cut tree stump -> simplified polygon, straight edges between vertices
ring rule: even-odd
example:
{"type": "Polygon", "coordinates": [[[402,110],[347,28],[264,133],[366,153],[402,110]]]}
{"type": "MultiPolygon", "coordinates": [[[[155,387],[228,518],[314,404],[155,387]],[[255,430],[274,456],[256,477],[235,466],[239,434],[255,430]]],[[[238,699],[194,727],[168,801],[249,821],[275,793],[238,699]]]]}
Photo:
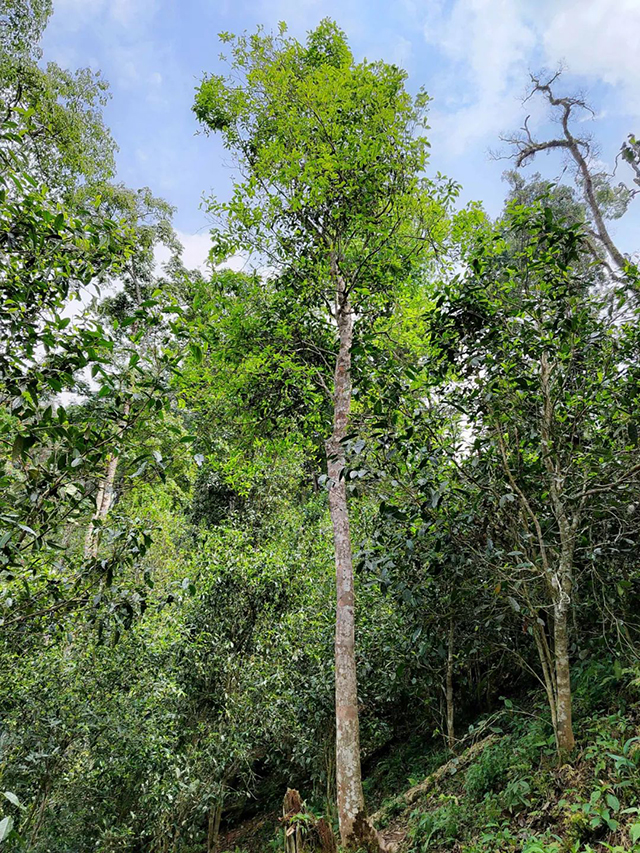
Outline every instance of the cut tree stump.
{"type": "Polygon", "coordinates": [[[323,818],[317,818],[306,809],[298,791],[293,789],[287,789],[283,803],[283,815],[281,819],[285,835],[285,842],[284,849],[285,853],[337,853],[337,845],[333,831],[329,823],[323,818]]]}

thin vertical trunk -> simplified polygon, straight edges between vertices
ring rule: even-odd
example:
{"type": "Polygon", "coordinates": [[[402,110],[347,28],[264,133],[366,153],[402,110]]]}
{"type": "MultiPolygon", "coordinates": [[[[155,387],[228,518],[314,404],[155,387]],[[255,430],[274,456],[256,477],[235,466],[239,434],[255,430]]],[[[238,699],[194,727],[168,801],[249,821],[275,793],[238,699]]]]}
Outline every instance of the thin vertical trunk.
{"type": "MultiPolygon", "coordinates": [[[[84,551],[85,559],[96,559],[98,553],[100,526],[106,518],[111,508],[113,500],[115,480],[118,464],[118,457],[117,453],[112,453],[108,460],[105,473],[99,485],[96,497],[96,508],[92,520],[86,533],[84,551]]],[[[124,405],[121,426],[123,428],[130,411],[130,404],[128,400],[124,405]]]]}
{"type": "Polygon", "coordinates": [[[572,572],[576,532],[579,521],[579,510],[574,510],[573,519],[569,517],[563,495],[564,474],[558,462],[554,447],[553,430],[554,407],[551,381],[552,369],[545,351],[541,358],[541,388],[543,399],[541,430],[543,453],[543,461],[549,476],[549,493],[560,536],[560,559],[557,571],[553,573],[550,579],[553,596],[554,636],[554,647],[556,732],[559,756],[563,759],[571,753],[575,745],[572,723],[572,703],[569,655],[568,618],[572,604],[572,572]]]}
{"type": "Polygon", "coordinates": [[[448,746],[451,751],[455,751],[454,711],[453,678],[453,667],[454,655],[453,651],[454,641],[454,621],[452,616],[450,620],[449,631],[446,674],[446,706],[447,728],[447,740],[448,746]]]}
{"type": "Polygon", "coordinates": [[[221,798],[210,808],[209,813],[207,841],[207,853],[216,853],[218,846],[218,842],[221,818],[223,803],[221,798]]]}
{"type": "Polygon", "coordinates": [[[99,541],[99,526],[95,523],[102,523],[106,518],[112,503],[115,479],[119,457],[113,454],[109,457],[105,474],[100,483],[96,498],[96,509],[85,538],[85,547],[84,551],[86,559],[93,559],[97,557],[99,541]]]}
{"type": "Polygon", "coordinates": [[[555,668],[551,659],[548,645],[544,630],[541,625],[535,622],[532,629],[534,638],[538,652],[542,670],[545,689],[548,699],[554,733],[556,741],[556,746],[558,746],[557,713],[556,704],[557,691],[555,673],[555,668]]]}
{"type": "Polygon", "coordinates": [[[566,605],[562,601],[554,607],[554,650],[557,694],[556,699],[556,712],[558,749],[561,757],[567,757],[574,749],[575,743],[572,725],[572,697],[571,693],[567,612],[566,605]]]}
{"type": "Polygon", "coordinates": [[[364,798],[361,781],[358,708],[355,656],[355,638],[353,568],[346,486],[344,477],[345,459],[342,440],[346,434],[351,400],[351,350],[353,323],[350,307],[346,296],[339,299],[338,311],[339,349],[335,371],[333,432],[326,444],[328,476],[330,480],[329,503],[334,538],[336,578],[335,689],[336,719],[336,762],[337,802],[342,842],[346,845],[352,835],[357,814],[364,812],[364,798]]]}
{"type": "Polygon", "coordinates": [[[593,216],[597,235],[604,246],[607,252],[620,271],[624,272],[627,265],[627,261],[614,243],[605,224],[601,210],[597,200],[592,178],[588,165],[581,151],[577,141],[570,131],[568,125],[569,112],[566,108],[563,117],[563,128],[569,149],[577,164],[582,178],[584,196],[593,216]]]}
{"type": "Polygon", "coordinates": [[[34,847],[38,838],[39,832],[43,822],[46,807],[47,803],[47,797],[42,802],[39,810],[38,817],[35,823],[29,840],[29,844],[30,848],[34,847]]]}
{"type": "Polygon", "coordinates": [[[345,456],[342,441],[347,433],[352,391],[351,372],[351,349],[353,337],[353,316],[345,283],[337,267],[336,260],[332,257],[332,275],[336,289],[336,316],[339,338],[339,345],[335,368],[333,400],[334,409],[332,434],[326,442],[327,467],[329,480],[329,507],[333,530],[336,573],[335,693],[336,727],[336,776],[337,802],[341,840],[345,847],[359,847],[362,834],[368,830],[375,834],[367,824],[361,777],[358,706],[355,652],[355,634],[353,565],[347,499],[346,483],[344,478],[345,456]]]}
{"type": "Polygon", "coordinates": [[[30,821],[35,817],[28,844],[28,849],[32,849],[35,845],[41,828],[43,823],[50,792],[49,780],[47,780],[44,786],[41,800],[38,807],[34,801],[33,809],[25,826],[21,832],[25,832],[30,821]],[[37,808],[37,817],[35,813],[37,808]]]}

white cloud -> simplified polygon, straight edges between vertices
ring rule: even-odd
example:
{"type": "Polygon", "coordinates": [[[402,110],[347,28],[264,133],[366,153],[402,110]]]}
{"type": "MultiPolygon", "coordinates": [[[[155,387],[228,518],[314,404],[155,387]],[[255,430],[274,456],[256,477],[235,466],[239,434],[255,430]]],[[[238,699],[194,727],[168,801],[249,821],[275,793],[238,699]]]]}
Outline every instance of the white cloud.
{"type": "Polygon", "coordinates": [[[543,35],[543,43],[548,60],[553,63],[563,58],[571,72],[593,79],[598,78],[606,83],[624,88],[630,112],[640,115],[640,93],[637,88],[640,77],[640,2],[636,0],[619,0],[614,5],[608,0],[564,0],[553,10],[543,35]]]}
{"type": "Polygon", "coordinates": [[[157,10],[157,4],[156,0],[110,0],[109,5],[109,14],[111,19],[124,27],[129,28],[133,25],[140,27],[144,22],[154,15],[157,10]]]}
{"type": "Polygon", "coordinates": [[[386,32],[382,32],[382,38],[373,48],[366,53],[372,57],[381,57],[386,61],[406,70],[410,71],[413,64],[413,46],[411,41],[400,35],[391,35],[386,32]]]}
{"type": "MultiPolygon", "coordinates": [[[[208,256],[211,245],[211,237],[208,231],[202,231],[194,233],[185,232],[177,229],[176,234],[183,248],[182,259],[184,266],[189,270],[196,269],[206,274],[210,268],[208,262],[208,256]]],[[[216,268],[221,269],[230,269],[236,272],[245,272],[249,273],[256,270],[259,274],[267,277],[277,272],[275,267],[252,263],[245,255],[238,253],[230,257],[216,268]]],[[[156,263],[159,267],[169,259],[170,253],[166,247],[160,246],[156,248],[155,257],[156,263]]]]}
{"type": "Polygon", "coordinates": [[[53,21],[53,25],[57,28],[74,31],[83,27],[89,22],[101,16],[106,4],[106,0],[57,0],[55,7],[53,21]]]}
{"type": "MultiPolygon", "coordinates": [[[[176,234],[182,246],[182,262],[188,270],[198,270],[205,274],[211,269],[208,262],[211,245],[211,236],[208,231],[199,231],[194,234],[190,234],[186,231],[176,230],[176,234]]],[[[254,268],[243,254],[233,255],[216,268],[221,269],[229,269],[235,272],[249,272],[254,268]]],[[[155,253],[155,257],[158,268],[164,263],[169,260],[170,252],[165,246],[157,246],[155,253]]],[[[272,267],[259,267],[258,271],[263,275],[268,275],[274,271],[272,267]]]]}
{"type": "Polygon", "coordinates": [[[518,0],[457,0],[445,10],[442,1],[432,7],[424,24],[424,34],[427,42],[440,51],[448,61],[443,76],[435,83],[436,115],[433,123],[436,130],[435,144],[445,143],[449,152],[459,154],[479,139],[496,136],[498,132],[511,124],[519,111],[518,96],[527,68],[527,59],[535,48],[536,37],[523,18],[518,0]]]}
{"type": "MultiPolygon", "coordinates": [[[[481,141],[493,142],[500,131],[514,129],[522,114],[520,102],[530,70],[537,70],[543,63],[554,69],[563,61],[571,72],[621,88],[625,91],[628,111],[640,115],[640,92],[637,86],[640,73],[640,0],[620,0],[613,9],[610,0],[542,0],[534,5],[524,0],[455,0],[451,3],[435,0],[423,21],[425,40],[445,57],[442,74],[429,89],[435,97],[434,144],[445,148],[449,154],[460,155],[481,141]]],[[[541,114],[542,107],[533,102],[527,107],[536,113],[541,114]]]]}
{"type": "MultiPolygon", "coordinates": [[[[234,272],[249,271],[249,266],[246,258],[240,254],[235,254],[229,258],[223,263],[219,265],[219,268],[227,268],[233,270],[234,272]]],[[[261,270],[265,276],[272,268],[263,267],[261,270]]]]}
{"type": "Polygon", "coordinates": [[[446,15],[442,3],[433,6],[427,17],[424,30],[427,41],[436,46],[452,60],[466,66],[466,74],[474,85],[482,92],[486,90],[503,90],[514,67],[520,64],[534,46],[535,37],[522,18],[518,3],[513,0],[457,0],[446,15]]]}
{"type": "Polygon", "coordinates": [[[56,0],[55,7],[55,19],[56,26],[69,30],[77,30],[88,23],[102,18],[129,29],[133,26],[142,27],[157,10],[157,0],[56,0]]]}
{"type": "Polygon", "coordinates": [[[183,262],[188,269],[196,268],[205,271],[209,251],[211,247],[211,237],[209,232],[190,234],[178,230],[177,235],[183,247],[183,262]]]}
{"type": "MultiPolygon", "coordinates": [[[[183,247],[182,260],[187,269],[198,269],[204,273],[207,268],[207,261],[208,255],[211,245],[211,238],[209,232],[200,232],[193,234],[177,230],[176,233],[179,240],[183,247]]],[[[158,265],[165,263],[170,258],[170,252],[166,247],[161,246],[156,249],[155,258],[158,265]]]]}
{"type": "Polygon", "coordinates": [[[158,89],[162,81],[162,76],[157,70],[162,58],[153,40],[149,37],[154,17],[157,13],[160,0],[56,0],[54,14],[50,26],[45,34],[46,52],[65,66],[86,65],[87,61],[82,51],[83,39],[79,38],[80,30],[90,39],[97,33],[115,72],[110,75],[114,83],[125,88],[140,87],[158,89]]]}
{"type": "MultiPolygon", "coordinates": [[[[176,230],[177,236],[183,247],[182,260],[187,269],[197,269],[205,273],[208,268],[208,256],[211,245],[211,237],[209,232],[188,233],[180,230],[176,230]]],[[[247,259],[243,256],[238,254],[233,256],[220,266],[237,271],[241,271],[247,267],[247,259]]],[[[156,263],[161,264],[167,261],[170,255],[169,250],[162,246],[156,250],[156,263]]]]}
{"type": "Polygon", "coordinates": [[[122,43],[113,38],[109,46],[110,58],[113,68],[111,75],[113,81],[116,86],[126,90],[137,89],[146,93],[147,99],[156,102],[162,102],[162,90],[163,76],[157,69],[161,61],[155,46],[151,41],[140,40],[133,43],[122,43]]]}

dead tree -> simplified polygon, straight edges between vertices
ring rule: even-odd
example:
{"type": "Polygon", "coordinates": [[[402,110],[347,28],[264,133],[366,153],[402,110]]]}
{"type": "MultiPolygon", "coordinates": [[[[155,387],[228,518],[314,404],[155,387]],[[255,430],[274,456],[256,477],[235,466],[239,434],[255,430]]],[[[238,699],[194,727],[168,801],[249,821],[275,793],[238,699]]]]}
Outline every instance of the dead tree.
{"type": "Polygon", "coordinates": [[[317,818],[307,811],[298,791],[288,788],[284,798],[282,820],[285,836],[284,853],[337,853],[337,847],[335,838],[332,828],[324,818],[317,818]]]}
{"type": "MultiPolygon", "coordinates": [[[[605,224],[603,210],[598,199],[596,175],[590,169],[590,161],[594,155],[592,143],[586,136],[575,135],[572,129],[572,120],[576,111],[586,111],[593,114],[593,109],[580,97],[559,97],[554,94],[553,87],[561,72],[559,71],[545,82],[539,77],[531,75],[532,87],[524,102],[538,94],[544,96],[553,109],[554,116],[558,118],[562,131],[558,137],[541,141],[534,139],[528,124],[530,116],[526,116],[521,132],[508,136],[502,136],[502,140],[514,147],[515,151],[511,157],[519,169],[541,152],[555,150],[565,152],[572,163],[588,209],[592,219],[593,227],[589,229],[591,238],[605,251],[607,265],[613,275],[626,272],[629,262],[615,244],[605,224]]],[[[621,183],[618,187],[623,203],[627,203],[636,194],[621,183]]]]}

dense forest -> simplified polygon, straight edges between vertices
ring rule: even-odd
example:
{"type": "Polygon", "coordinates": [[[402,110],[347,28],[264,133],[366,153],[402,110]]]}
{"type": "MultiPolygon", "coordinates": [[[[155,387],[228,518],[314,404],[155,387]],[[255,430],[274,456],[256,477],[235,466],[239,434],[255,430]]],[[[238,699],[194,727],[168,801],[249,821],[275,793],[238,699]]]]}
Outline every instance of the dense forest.
{"type": "Polygon", "coordinates": [[[0,849],[44,853],[246,853],[354,850],[579,853],[640,850],[640,324],[640,270],[610,229],[640,191],[640,141],[621,140],[615,176],[606,171],[581,122],[590,106],[557,75],[531,75],[528,96],[549,111],[556,135],[538,138],[528,126],[504,139],[509,196],[498,218],[459,200],[460,186],[429,160],[428,93],[409,94],[406,72],[391,63],[355,60],[345,32],[325,18],[300,42],[286,30],[220,35],[229,73],[204,76],[194,93],[192,129],[221,138],[235,178],[229,198],[208,198],[212,243],[207,271],[186,268],[169,204],[148,188],[129,188],[115,177],[115,142],[102,116],[109,88],[99,73],[44,63],[40,46],[52,0],[4,0],[0,5],[0,88],[0,849]],[[549,152],[565,159],[562,180],[552,183],[520,168],[549,152]]]}

